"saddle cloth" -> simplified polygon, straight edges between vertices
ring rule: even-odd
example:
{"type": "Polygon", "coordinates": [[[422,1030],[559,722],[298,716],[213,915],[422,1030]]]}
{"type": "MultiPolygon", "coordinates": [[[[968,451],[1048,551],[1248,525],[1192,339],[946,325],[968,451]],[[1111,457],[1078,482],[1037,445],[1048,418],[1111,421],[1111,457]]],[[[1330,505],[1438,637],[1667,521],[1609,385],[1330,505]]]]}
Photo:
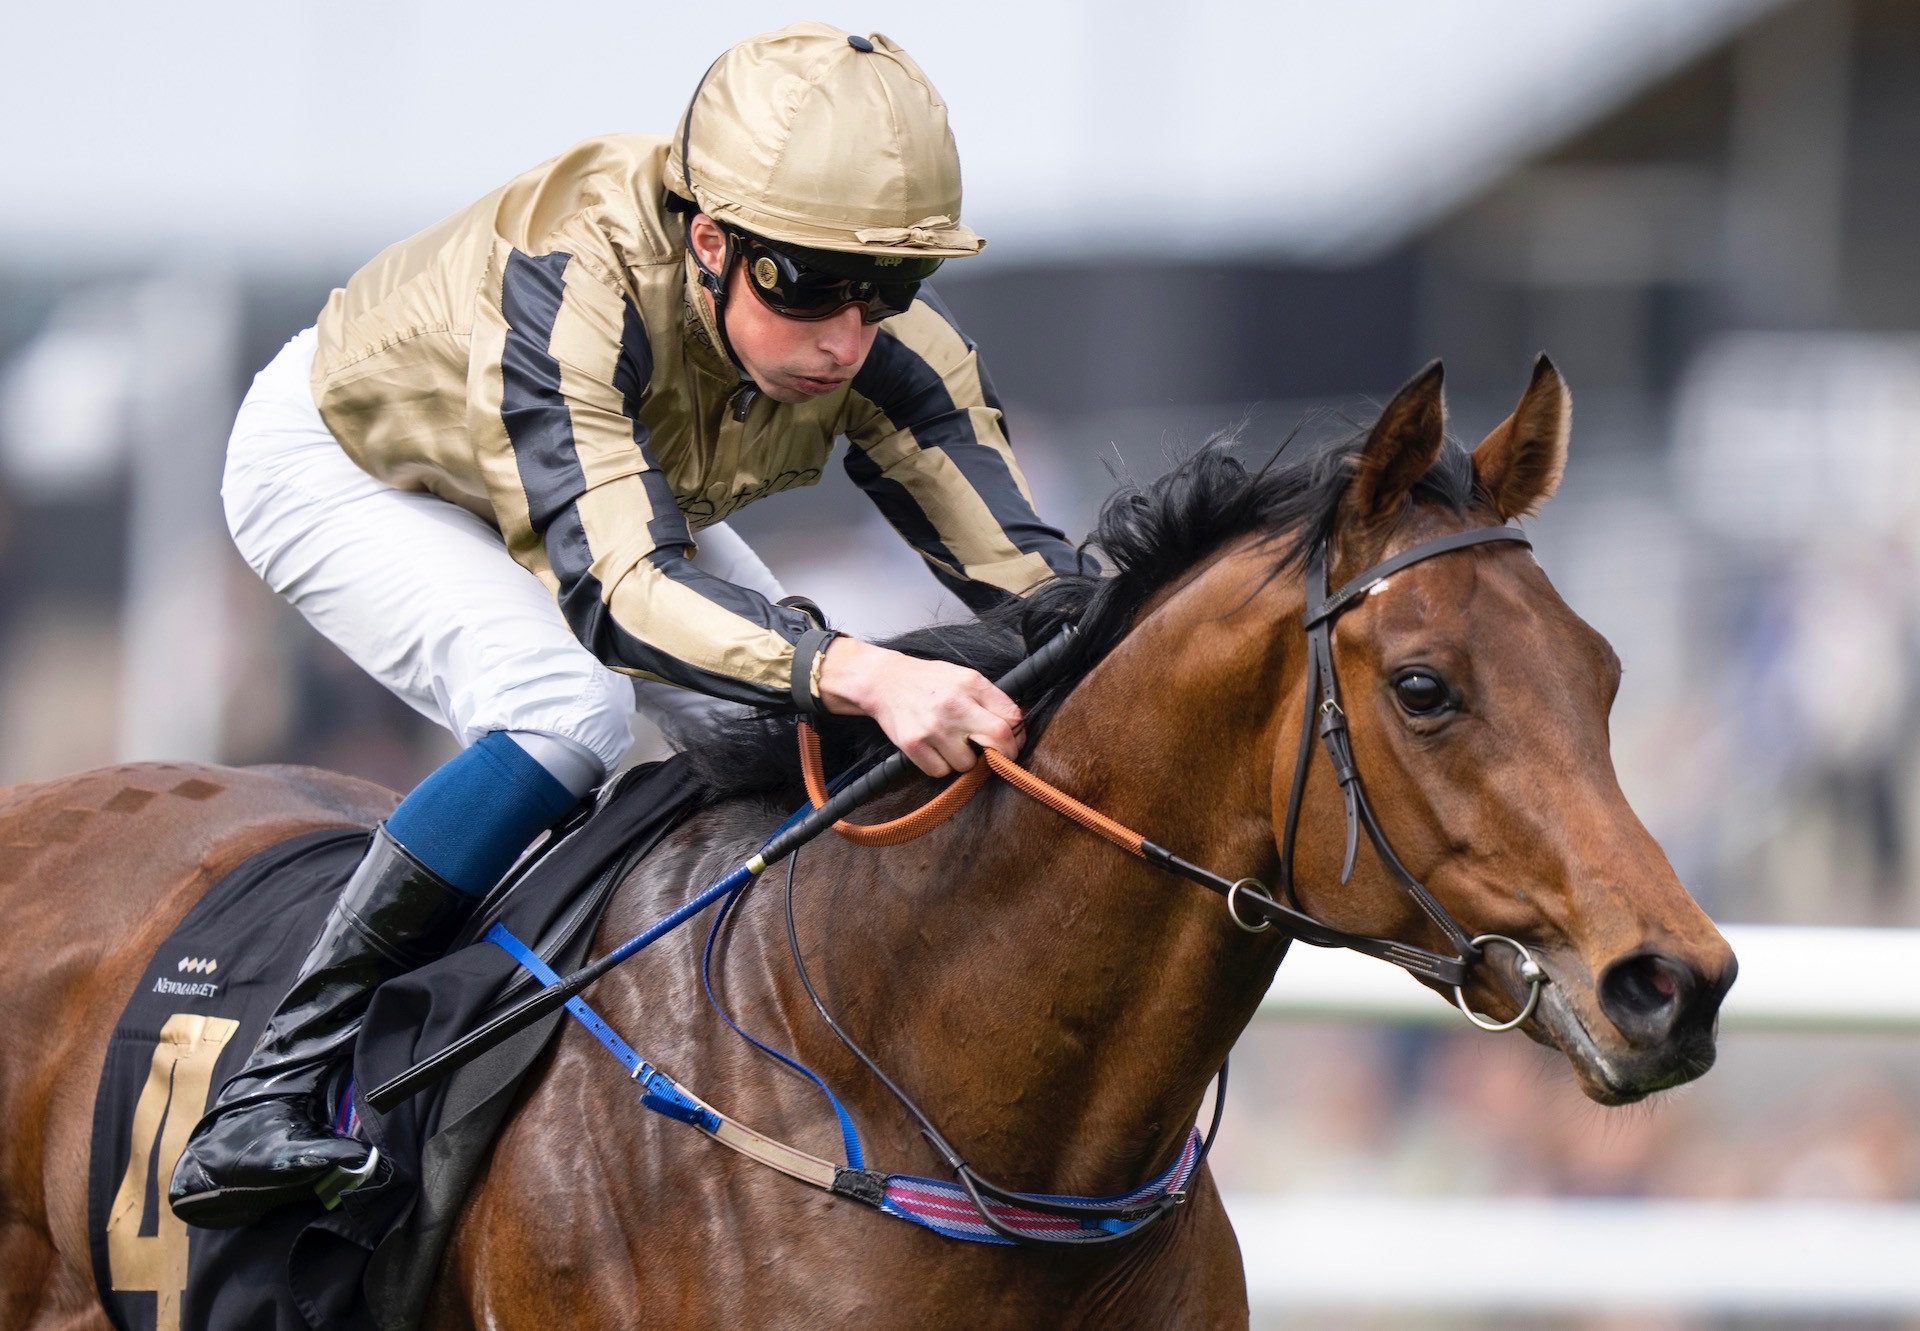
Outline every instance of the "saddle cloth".
{"type": "MultiPolygon", "coordinates": [[[[565,1019],[564,1012],[517,1036],[384,1118],[369,1112],[357,1127],[392,1167],[385,1182],[356,1191],[331,1213],[314,1204],[284,1208],[245,1230],[192,1230],[164,1204],[168,1178],[188,1134],[218,1088],[244,1061],[368,842],[364,828],[311,832],[260,853],[212,886],[150,960],[111,1038],[95,1105],[87,1182],[93,1270],[109,1318],[120,1331],[401,1331],[417,1324],[460,1207],[526,1072],[565,1019]]],[[[629,771],[604,795],[594,812],[490,897],[466,932],[470,940],[498,919],[563,972],[580,963],[617,880],[702,801],[704,792],[678,759],[629,771]]],[[[445,958],[379,989],[354,1055],[354,1085],[371,1089],[480,1023],[490,1011],[529,988],[527,974],[497,946],[456,947],[445,958]]]]}

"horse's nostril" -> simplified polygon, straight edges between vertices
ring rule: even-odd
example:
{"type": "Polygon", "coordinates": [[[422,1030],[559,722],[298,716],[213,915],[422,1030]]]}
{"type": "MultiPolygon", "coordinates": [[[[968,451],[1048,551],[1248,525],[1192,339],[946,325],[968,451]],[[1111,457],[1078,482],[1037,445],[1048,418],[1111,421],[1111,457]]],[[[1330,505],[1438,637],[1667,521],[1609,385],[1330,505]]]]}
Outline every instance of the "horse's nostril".
{"type": "Polygon", "coordinates": [[[1599,988],[1600,1005],[1619,1030],[1631,1040],[1651,1043],[1666,1039],[1687,1009],[1689,998],[1699,986],[1691,969],[1669,958],[1654,954],[1643,954],[1619,960],[1607,969],[1599,988]]]}

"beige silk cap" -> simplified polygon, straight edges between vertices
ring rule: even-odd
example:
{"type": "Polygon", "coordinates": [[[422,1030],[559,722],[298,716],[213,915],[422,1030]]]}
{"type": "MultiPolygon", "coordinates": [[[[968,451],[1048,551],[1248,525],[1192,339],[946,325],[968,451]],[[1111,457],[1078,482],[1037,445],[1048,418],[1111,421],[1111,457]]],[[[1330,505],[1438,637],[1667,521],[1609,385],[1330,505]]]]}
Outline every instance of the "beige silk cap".
{"type": "Polygon", "coordinates": [[[942,99],[912,58],[881,33],[858,38],[821,22],[803,22],[742,42],[720,56],[697,87],[672,141],[667,166],[669,188],[692,199],[713,219],[770,240],[832,251],[909,258],[961,257],[977,253],[986,241],[960,223],[961,168],[942,99]]]}

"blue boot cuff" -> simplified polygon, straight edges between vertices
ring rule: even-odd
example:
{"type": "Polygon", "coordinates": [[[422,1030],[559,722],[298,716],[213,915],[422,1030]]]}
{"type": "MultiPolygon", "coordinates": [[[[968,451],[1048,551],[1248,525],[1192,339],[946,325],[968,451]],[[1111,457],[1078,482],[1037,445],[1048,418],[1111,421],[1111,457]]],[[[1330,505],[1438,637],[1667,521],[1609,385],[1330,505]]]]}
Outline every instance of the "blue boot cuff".
{"type": "Polygon", "coordinates": [[[491,889],[536,836],[554,826],[577,802],[574,796],[504,732],[489,733],[428,776],[387,818],[388,833],[424,864],[466,894],[481,896],[491,889]]]}

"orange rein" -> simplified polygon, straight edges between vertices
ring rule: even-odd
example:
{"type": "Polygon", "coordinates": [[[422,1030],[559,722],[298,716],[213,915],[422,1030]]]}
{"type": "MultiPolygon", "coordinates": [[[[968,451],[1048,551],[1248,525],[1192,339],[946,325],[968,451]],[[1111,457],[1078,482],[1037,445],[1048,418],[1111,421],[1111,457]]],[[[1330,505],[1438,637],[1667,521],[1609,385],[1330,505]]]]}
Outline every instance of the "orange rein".
{"type": "MultiPolygon", "coordinates": [[[[990,773],[1001,777],[1018,790],[1137,857],[1145,858],[1143,837],[1051,785],[992,748],[981,751],[984,758],[928,802],[898,818],[880,824],[862,825],[843,820],[835,823],[832,830],[855,844],[868,847],[894,846],[915,839],[947,821],[977,793],[990,773]]],[[[797,724],[804,780],[809,798],[817,809],[828,799],[819,735],[806,721],[797,724]]]]}

